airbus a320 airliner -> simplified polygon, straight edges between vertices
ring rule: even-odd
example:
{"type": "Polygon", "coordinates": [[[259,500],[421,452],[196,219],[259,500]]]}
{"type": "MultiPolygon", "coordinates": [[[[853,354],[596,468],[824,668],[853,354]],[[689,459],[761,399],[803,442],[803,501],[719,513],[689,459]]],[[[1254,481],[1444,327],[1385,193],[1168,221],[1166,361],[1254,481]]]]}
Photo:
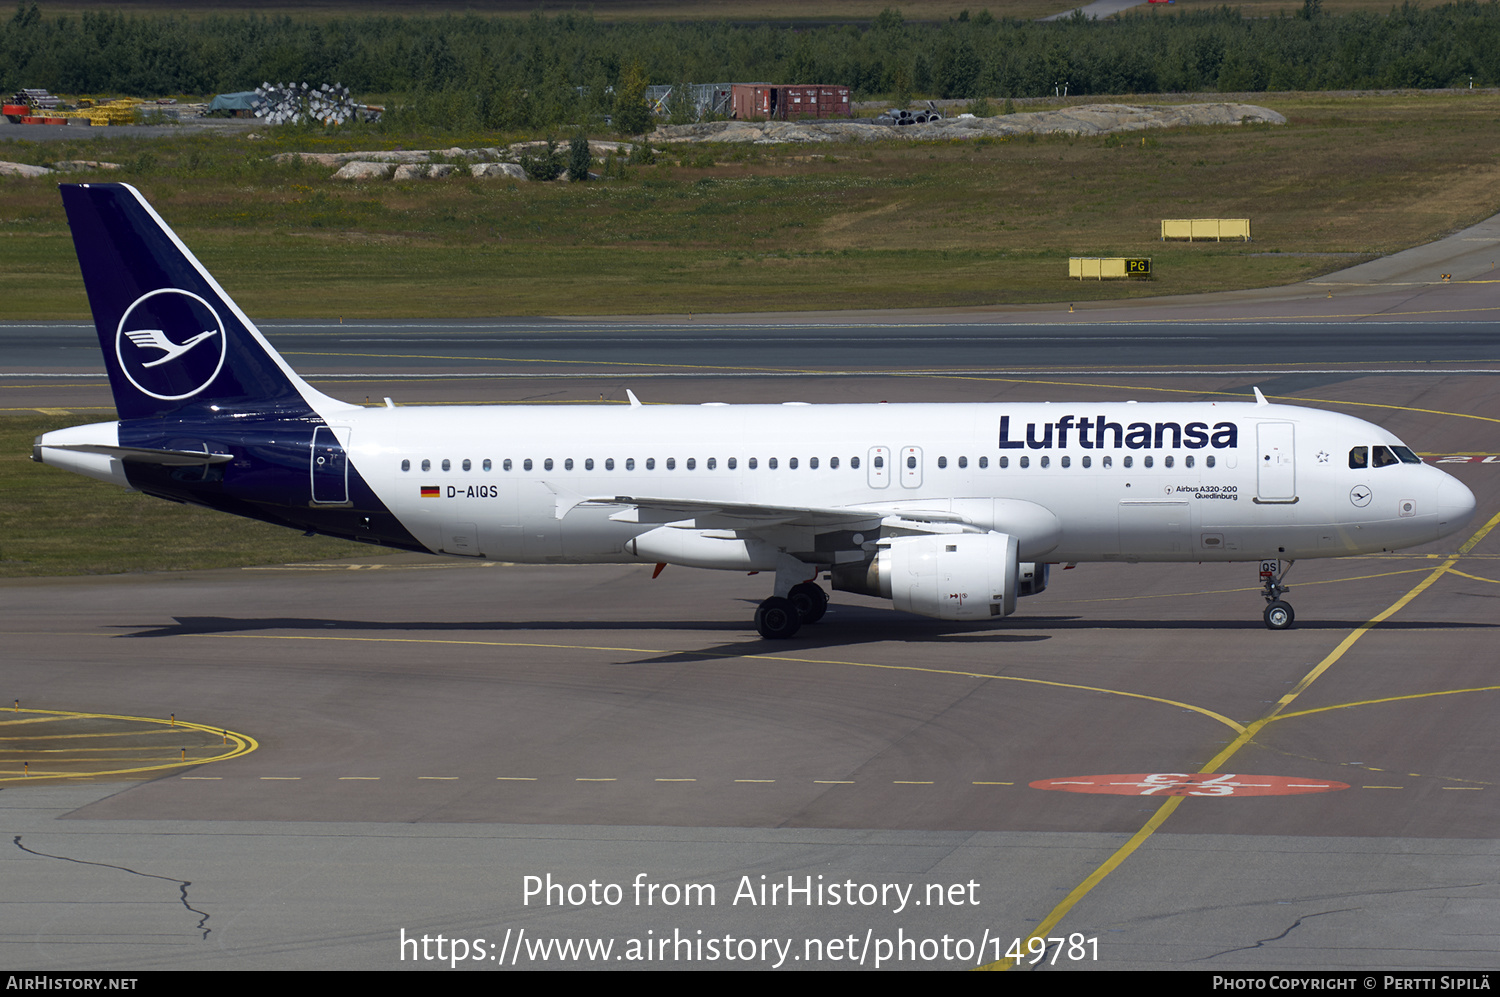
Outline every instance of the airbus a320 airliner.
{"type": "Polygon", "coordinates": [[[1379,552],[1426,543],[1457,530],[1476,509],[1472,492],[1376,425],[1346,415],[1256,401],[1180,403],[724,405],[615,406],[363,407],[329,398],[302,381],[134,187],[119,183],[60,187],[117,406],[118,420],[49,432],[36,440],[32,459],[148,493],[306,531],[410,551],[528,563],[652,563],[774,573],[774,589],[754,613],[762,637],[787,638],[823,615],[828,601],[820,577],[839,590],[889,598],[898,609],[943,620],[984,621],[1012,614],[1016,598],[1044,590],[1050,564],[1095,561],[1259,561],[1268,628],[1292,626],[1284,575],[1295,559],[1379,552]]]}

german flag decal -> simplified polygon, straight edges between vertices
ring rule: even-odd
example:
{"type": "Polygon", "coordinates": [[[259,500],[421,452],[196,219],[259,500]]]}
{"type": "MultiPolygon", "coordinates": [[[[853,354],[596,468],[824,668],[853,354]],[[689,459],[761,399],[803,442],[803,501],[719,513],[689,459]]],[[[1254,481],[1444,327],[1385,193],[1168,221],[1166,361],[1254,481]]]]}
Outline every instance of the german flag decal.
{"type": "Polygon", "coordinates": [[[439,486],[421,486],[421,497],[426,498],[433,498],[440,497],[441,491],[439,486]]]}

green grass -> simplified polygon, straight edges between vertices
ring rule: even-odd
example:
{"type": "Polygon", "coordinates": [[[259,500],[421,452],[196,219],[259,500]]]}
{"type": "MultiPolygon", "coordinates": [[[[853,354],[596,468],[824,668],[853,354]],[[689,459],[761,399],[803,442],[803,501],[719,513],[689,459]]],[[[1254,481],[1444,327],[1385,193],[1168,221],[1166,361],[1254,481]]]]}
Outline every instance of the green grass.
{"type": "MultiPolygon", "coordinates": [[[[1282,284],[1349,265],[1358,258],[1294,254],[1383,254],[1427,241],[1500,211],[1500,96],[1490,93],[1374,96],[1266,95],[1264,103],[1288,115],[1289,125],[1185,129],[1121,137],[780,147],[680,146],[617,183],[541,184],[462,177],[411,183],[333,181],[328,167],[268,162],[274,151],[499,144],[517,136],[387,135],[272,131],[268,139],[186,133],[159,141],[103,137],[62,143],[12,143],[0,157],[33,162],[96,157],[128,164],[117,176],[138,186],[253,317],[411,317],[698,312],[887,306],[960,306],[1185,293],[1282,284]],[[1160,244],[1160,218],[1251,217],[1257,241],[1251,244],[1160,244]],[[1083,286],[1066,278],[1068,255],[1150,255],[1156,260],[1154,281],[1083,286]]],[[[0,292],[13,319],[83,318],[87,310],[53,178],[0,180],[0,292]]]]}
{"type": "MultiPolygon", "coordinates": [[[[929,0],[901,3],[888,0],[823,0],[812,7],[797,0],[595,0],[589,3],[544,2],[540,0],[306,0],[300,4],[281,0],[70,0],[47,0],[46,14],[73,13],[103,9],[141,15],[170,15],[193,17],[255,13],[309,20],[371,15],[403,16],[466,15],[525,17],[539,10],[550,17],[567,10],[588,12],[601,21],[650,20],[696,21],[807,21],[870,20],[887,7],[896,7],[908,21],[948,21],[967,11],[971,17],[986,9],[996,18],[1035,19],[1083,5],[1087,0],[954,0],[929,0]]],[[[1302,0],[1239,0],[1228,5],[1243,11],[1246,17],[1261,17],[1301,11],[1302,0]]],[[[1383,14],[1400,5],[1389,0],[1323,0],[1324,13],[1344,13],[1357,10],[1383,14]]],[[[1176,0],[1168,9],[1222,7],[1222,0],[1176,0]]]]}
{"type": "Polygon", "coordinates": [[[295,531],[149,497],[113,485],[32,462],[29,458],[32,439],[41,433],[83,421],[75,417],[0,414],[0,577],[28,577],[217,568],[370,555],[369,546],[320,537],[306,538],[295,531]]]}

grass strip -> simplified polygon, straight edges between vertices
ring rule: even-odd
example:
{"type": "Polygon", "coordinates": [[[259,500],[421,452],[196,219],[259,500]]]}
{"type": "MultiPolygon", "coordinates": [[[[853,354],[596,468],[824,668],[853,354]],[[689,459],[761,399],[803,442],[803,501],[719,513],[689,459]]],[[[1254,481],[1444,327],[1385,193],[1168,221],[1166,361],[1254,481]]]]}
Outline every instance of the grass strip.
{"type": "MultiPolygon", "coordinates": [[[[126,163],[117,176],[140,187],[253,317],[477,317],[506,315],[710,312],[855,307],[923,307],[1080,300],[1225,290],[1293,282],[1434,239],[1496,213],[1500,199],[1500,94],[1475,92],[1370,96],[1278,95],[1264,102],[1289,116],[1288,126],[1193,128],[1134,135],[799,147],[675,146],[622,181],[544,184],[461,176],[432,181],[331,181],[328,167],[268,162],[275,150],[500,145],[507,136],[410,135],[398,143],[368,135],[274,130],[268,139],[187,133],[155,140],[101,138],[60,143],[12,143],[3,155],[31,162],[93,157],[126,163]],[[1183,217],[1249,217],[1253,243],[1161,243],[1159,221],[1183,217]],[[1101,284],[1068,280],[1068,256],[1151,256],[1156,262],[1153,281],[1101,284]]],[[[53,178],[0,180],[0,290],[14,319],[84,318],[87,310],[53,178]]]]}

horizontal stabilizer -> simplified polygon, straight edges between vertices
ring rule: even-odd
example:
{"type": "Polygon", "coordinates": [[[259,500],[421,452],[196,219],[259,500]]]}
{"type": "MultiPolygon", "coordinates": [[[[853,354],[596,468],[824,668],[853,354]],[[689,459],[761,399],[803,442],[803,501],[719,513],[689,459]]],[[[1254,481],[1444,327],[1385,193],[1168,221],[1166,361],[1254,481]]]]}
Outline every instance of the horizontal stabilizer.
{"type": "MultiPolygon", "coordinates": [[[[196,466],[228,462],[233,459],[233,455],[200,451],[156,449],[136,447],[113,446],[98,444],[73,444],[69,445],[46,445],[50,449],[96,454],[128,462],[144,463],[162,466],[196,466]]],[[[39,453],[44,445],[38,444],[33,447],[33,460],[43,462],[39,453]]]]}

